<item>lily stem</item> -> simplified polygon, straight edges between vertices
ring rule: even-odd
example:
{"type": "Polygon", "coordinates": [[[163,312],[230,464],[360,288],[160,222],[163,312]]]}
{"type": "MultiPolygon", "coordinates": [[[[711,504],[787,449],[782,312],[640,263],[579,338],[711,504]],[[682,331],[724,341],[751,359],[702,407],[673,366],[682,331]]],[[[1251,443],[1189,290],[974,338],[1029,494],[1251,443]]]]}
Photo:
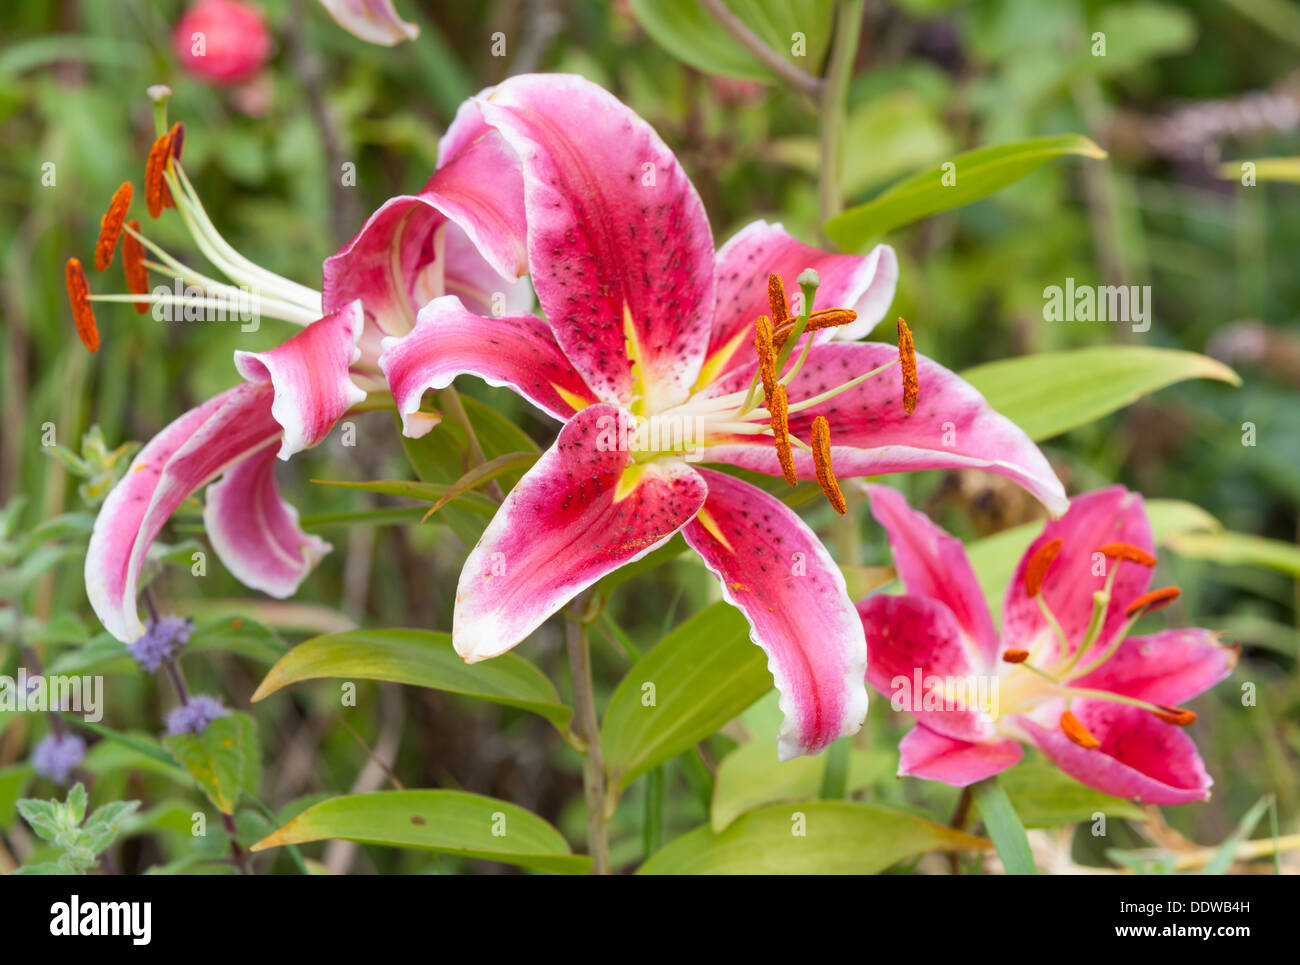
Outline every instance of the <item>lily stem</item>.
{"type": "Polygon", "coordinates": [[[845,122],[848,89],[860,38],[865,0],[842,0],[838,6],[833,44],[825,80],[820,93],[820,151],[819,210],[822,225],[841,211],[842,136],[845,122]]]}
{"type": "MultiPolygon", "coordinates": [[[[459,394],[453,386],[440,391],[439,398],[440,402],[446,412],[466,432],[468,452],[472,468],[483,465],[487,460],[459,394]]],[[[486,482],[486,487],[493,498],[499,503],[504,500],[504,495],[498,482],[494,479],[486,482]]]]}
{"type": "Polygon", "coordinates": [[[572,678],[576,721],[587,744],[583,772],[584,793],[587,816],[588,849],[593,860],[593,874],[610,874],[605,807],[605,780],[594,694],[587,626],[582,619],[586,606],[585,593],[575,600],[566,613],[566,638],[572,678]]]}

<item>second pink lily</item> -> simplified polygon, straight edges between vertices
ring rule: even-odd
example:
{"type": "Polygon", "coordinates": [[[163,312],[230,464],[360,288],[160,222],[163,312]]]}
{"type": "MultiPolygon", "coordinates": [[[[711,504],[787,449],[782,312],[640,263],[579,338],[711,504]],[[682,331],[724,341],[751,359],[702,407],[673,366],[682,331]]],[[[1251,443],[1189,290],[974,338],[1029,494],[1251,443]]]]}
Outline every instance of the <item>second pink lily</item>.
{"type": "Polygon", "coordinates": [[[905,596],[873,595],[857,605],[868,637],[868,682],[918,719],[901,743],[900,773],[963,787],[1006,770],[1022,758],[1021,740],[1034,744],[1069,775],[1103,792],[1152,804],[1176,804],[1207,799],[1211,782],[1191,739],[1182,729],[1197,717],[1179,705],[1224,679],[1236,662],[1236,650],[1219,645],[1215,634],[1205,629],[1174,629],[1136,638],[1127,635],[1138,618],[1178,596],[1173,587],[1147,592],[1156,558],[1151,530],[1141,496],[1117,486],[1077,496],[1064,517],[1048,523],[1023,556],[1006,592],[1000,638],[961,543],[913,509],[888,486],[868,485],[872,513],[886,531],[905,596]]]}

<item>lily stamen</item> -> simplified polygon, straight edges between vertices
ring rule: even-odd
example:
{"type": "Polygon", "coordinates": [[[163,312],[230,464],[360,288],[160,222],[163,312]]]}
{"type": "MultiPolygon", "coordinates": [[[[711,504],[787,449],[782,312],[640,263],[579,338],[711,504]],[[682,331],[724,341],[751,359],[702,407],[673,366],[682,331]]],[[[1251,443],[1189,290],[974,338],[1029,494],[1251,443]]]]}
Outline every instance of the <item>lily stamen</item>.
{"type": "Polygon", "coordinates": [[[774,387],[768,405],[770,412],[770,425],[775,446],[785,480],[792,486],[797,485],[798,479],[791,450],[788,423],[788,412],[787,391],[785,385],[777,383],[774,387]]]}
{"type": "Polygon", "coordinates": [[[1180,727],[1184,727],[1196,722],[1198,715],[1190,709],[1165,705],[1159,705],[1159,710],[1153,711],[1157,717],[1166,722],[1180,727]]]}
{"type": "Polygon", "coordinates": [[[1002,661],[1013,664],[1021,664],[1028,660],[1030,655],[1029,651],[1021,649],[1006,649],[1002,655],[1002,661]]]}
{"type": "Polygon", "coordinates": [[[1067,710],[1061,715],[1060,726],[1065,735],[1074,743],[1086,749],[1095,749],[1100,747],[1100,741],[1088,731],[1073,713],[1067,710]]]}
{"type": "Polygon", "coordinates": [[[909,415],[915,412],[919,395],[919,386],[916,357],[912,334],[904,319],[900,316],[897,322],[898,345],[903,377],[903,408],[909,415]]]}
{"type": "Polygon", "coordinates": [[[833,471],[831,457],[829,424],[825,416],[818,416],[813,421],[811,442],[815,470],[818,482],[831,505],[841,515],[846,515],[847,505],[833,471]]]}
{"type": "Polygon", "coordinates": [[[124,224],[133,194],[133,185],[129,182],[124,182],[113,195],[108,208],[101,220],[100,230],[95,249],[95,266],[97,271],[104,271],[111,262],[119,240],[123,232],[124,224]]]}
{"type": "Polygon", "coordinates": [[[1171,603],[1181,595],[1180,589],[1173,586],[1168,586],[1151,591],[1134,600],[1124,611],[1126,616],[1143,615],[1163,608],[1171,603]]]}
{"type": "Polygon", "coordinates": [[[90,301],[88,284],[79,260],[71,257],[66,264],[65,270],[66,284],[75,324],[80,340],[91,353],[96,352],[99,345],[99,337],[95,318],[90,301]]]}
{"type": "MultiPolygon", "coordinates": [[[[125,226],[125,235],[122,242],[123,260],[123,269],[128,291],[135,294],[149,294],[148,269],[145,263],[145,249],[140,239],[140,224],[132,218],[125,226]]],[[[135,303],[136,312],[142,314],[148,310],[148,303],[142,300],[135,303]]]]}

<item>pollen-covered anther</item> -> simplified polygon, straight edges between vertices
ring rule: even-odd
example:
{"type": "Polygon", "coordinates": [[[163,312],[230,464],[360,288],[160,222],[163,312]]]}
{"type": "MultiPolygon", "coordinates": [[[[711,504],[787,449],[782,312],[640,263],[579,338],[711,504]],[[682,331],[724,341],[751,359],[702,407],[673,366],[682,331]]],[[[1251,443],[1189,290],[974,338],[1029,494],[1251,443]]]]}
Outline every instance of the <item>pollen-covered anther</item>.
{"type": "Polygon", "coordinates": [[[843,516],[847,510],[847,505],[834,474],[831,460],[829,423],[824,416],[819,416],[814,419],[812,427],[811,442],[815,471],[819,484],[833,508],[843,516]]]}
{"type": "Polygon", "coordinates": [[[1006,663],[1017,664],[1025,662],[1029,657],[1029,651],[1020,649],[1006,649],[1002,655],[1002,660],[1006,663]]]}
{"type": "Polygon", "coordinates": [[[768,296],[769,306],[774,327],[778,328],[790,320],[788,305],[783,282],[780,275],[771,272],[768,276],[768,296]]]}
{"type": "Polygon", "coordinates": [[[168,134],[171,150],[171,156],[174,161],[180,161],[182,152],[185,132],[185,126],[183,122],[175,122],[171,128],[168,134]]]}
{"type": "Polygon", "coordinates": [[[1134,600],[1125,608],[1124,616],[1132,616],[1136,614],[1153,612],[1167,606],[1181,595],[1180,588],[1169,586],[1150,591],[1134,600]]]}
{"type": "Polygon", "coordinates": [[[755,324],[755,348],[758,361],[758,370],[763,389],[766,409],[772,410],[774,388],[777,383],[777,375],[775,365],[775,352],[771,320],[766,315],[760,315],[755,324]]]}
{"type": "Polygon", "coordinates": [[[1062,539],[1056,538],[1040,546],[1030,559],[1026,566],[1024,576],[1024,585],[1026,593],[1031,598],[1037,596],[1048,571],[1063,546],[1062,539]]]}
{"type": "Polygon", "coordinates": [[[67,262],[65,270],[66,284],[75,325],[80,339],[87,349],[92,353],[97,351],[99,344],[99,337],[95,318],[89,296],[88,282],[79,260],[71,257],[67,262]]]}
{"type": "Polygon", "coordinates": [[[1060,717],[1060,725],[1067,738],[1077,745],[1086,749],[1097,749],[1100,745],[1100,741],[1089,731],[1084,726],[1072,712],[1066,710],[1060,717]]]}
{"type": "Polygon", "coordinates": [[[1175,726],[1184,727],[1196,722],[1198,716],[1194,711],[1184,708],[1166,705],[1158,705],[1159,709],[1153,712],[1159,719],[1175,726]]]}
{"type": "Polygon", "coordinates": [[[163,134],[153,144],[146,163],[145,190],[146,204],[151,217],[158,218],[165,207],[172,206],[171,196],[164,177],[166,167],[172,156],[172,149],[170,134],[163,134]]]}
{"type": "Polygon", "coordinates": [[[788,421],[788,399],[786,387],[782,384],[775,383],[768,405],[770,416],[770,425],[773,432],[773,439],[785,480],[792,486],[797,485],[798,480],[789,436],[788,421]]]}
{"type": "Polygon", "coordinates": [[[124,182],[115,192],[107,210],[101,219],[100,230],[95,249],[95,266],[97,271],[103,271],[111,261],[123,231],[123,227],[133,194],[133,185],[129,182],[124,182]]]}
{"type": "Polygon", "coordinates": [[[1154,567],[1157,561],[1155,557],[1145,550],[1130,543],[1118,542],[1111,542],[1103,545],[1097,550],[1109,558],[1131,562],[1148,567],[1154,567]]]}
{"type": "MultiPolygon", "coordinates": [[[[844,326],[857,320],[857,314],[854,310],[839,308],[831,308],[812,313],[807,322],[804,332],[844,326]]],[[[795,320],[790,320],[774,333],[774,339],[778,350],[782,350],[793,333],[796,324],[795,320]]]]}
{"type": "MultiPolygon", "coordinates": [[[[138,221],[132,220],[126,224],[128,228],[122,243],[124,272],[128,291],[133,294],[149,294],[148,271],[144,263],[145,248],[138,238],[141,229],[138,221]]],[[[149,304],[146,300],[133,303],[137,312],[142,314],[149,310],[149,304]]]]}
{"type": "Polygon", "coordinates": [[[903,379],[903,408],[909,415],[915,411],[919,398],[919,386],[916,357],[912,334],[904,319],[899,317],[897,324],[898,347],[903,379]]]}

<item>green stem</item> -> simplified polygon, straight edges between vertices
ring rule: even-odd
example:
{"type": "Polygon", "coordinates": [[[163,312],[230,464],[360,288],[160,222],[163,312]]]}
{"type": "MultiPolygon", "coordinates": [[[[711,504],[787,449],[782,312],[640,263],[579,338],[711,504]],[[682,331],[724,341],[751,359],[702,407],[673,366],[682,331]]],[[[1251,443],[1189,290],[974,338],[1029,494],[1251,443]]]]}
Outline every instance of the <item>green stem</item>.
{"type": "Polygon", "coordinates": [[[1037,874],[1025,830],[1009,798],[995,776],[976,783],[971,788],[974,803],[982,819],[989,837],[993,842],[1007,874],[1026,875],[1037,874]]]}
{"type": "Polygon", "coordinates": [[[585,604],[582,596],[566,611],[566,636],[574,694],[575,719],[581,729],[581,736],[587,745],[583,771],[584,794],[587,816],[588,849],[593,860],[593,874],[610,874],[605,809],[605,780],[594,694],[587,626],[581,619],[585,604]]]}
{"type": "MultiPolygon", "coordinates": [[[[439,400],[445,412],[464,430],[467,440],[467,448],[471,464],[470,469],[484,464],[487,460],[459,394],[454,387],[449,387],[439,392],[439,400]]],[[[491,479],[485,486],[497,502],[503,501],[504,495],[497,481],[491,479]]]]}
{"type": "Polygon", "coordinates": [[[864,0],[843,0],[838,7],[834,40],[820,102],[820,156],[819,211],[822,224],[840,212],[842,206],[841,185],[842,155],[842,137],[845,119],[848,89],[860,37],[864,5],[864,0]]]}
{"type": "Polygon", "coordinates": [[[648,860],[660,847],[662,835],[662,819],[664,780],[664,766],[653,768],[646,776],[645,793],[645,805],[643,831],[643,857],[648,860]]]}
{"type": "Polygon", "coordinates": [[[851,738],[842,738],[833,742],[827,750],[820,795],[821,799],[841,799],[846,797],[851,756],[851,738]]]}

